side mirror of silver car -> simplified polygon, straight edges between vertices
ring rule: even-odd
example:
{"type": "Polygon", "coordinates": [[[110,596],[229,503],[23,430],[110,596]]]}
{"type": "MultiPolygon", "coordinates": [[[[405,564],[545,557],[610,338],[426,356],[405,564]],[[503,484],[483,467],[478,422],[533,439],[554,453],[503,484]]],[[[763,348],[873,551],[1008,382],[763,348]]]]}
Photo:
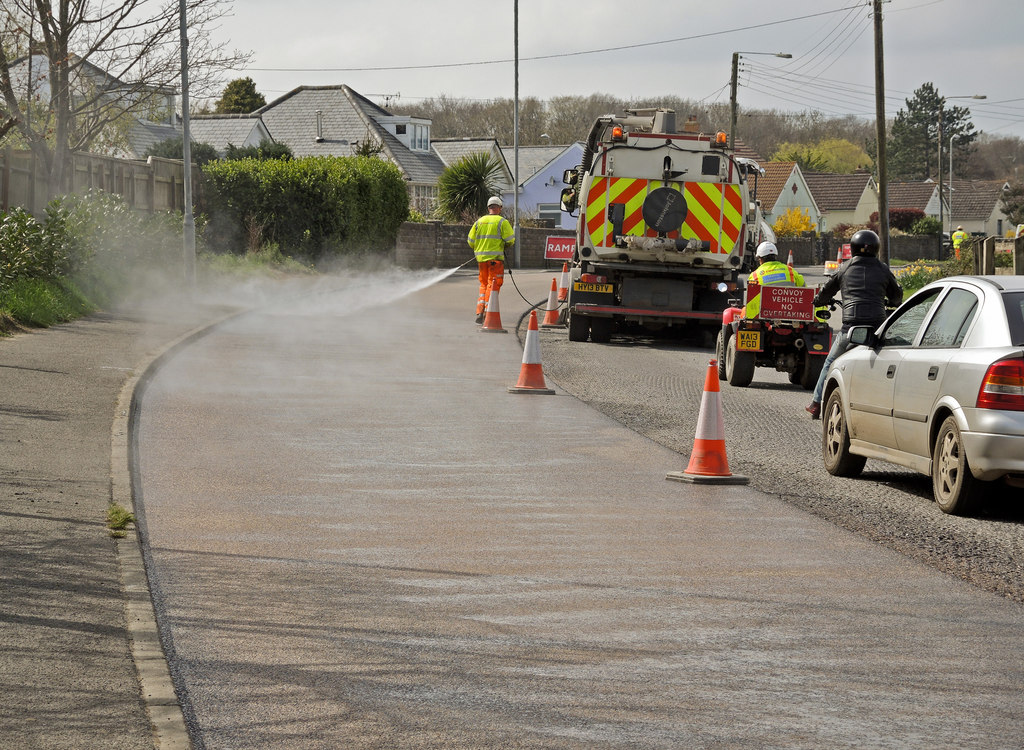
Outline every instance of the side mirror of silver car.
{"type": "Polygon", "coordinates": [[[869,326],[853,326],[848,333],[848,338],[851,344],[856,345],[863,345],[873,347],[877,346],[877,338],[874,333],[874,330],[869,326]]]}

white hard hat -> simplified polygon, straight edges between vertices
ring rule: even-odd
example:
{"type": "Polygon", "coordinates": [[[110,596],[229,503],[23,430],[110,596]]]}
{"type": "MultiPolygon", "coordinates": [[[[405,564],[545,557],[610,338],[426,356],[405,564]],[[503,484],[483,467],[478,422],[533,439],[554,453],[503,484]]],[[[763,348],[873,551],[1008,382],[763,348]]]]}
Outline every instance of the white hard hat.
{"type": "Polygon", "coordinates": [[[778,255],[778,250],[775,244],[770,242],[763,242],[756,248],[756,257],[760,258],[770,255],[778,255]]]}
{"type": "Polygon", "coordinates": [[[495,206],[503,206],[501,198],[497,196],[493,196],[488,199],[487,204],[488,207],[495,206]]]}

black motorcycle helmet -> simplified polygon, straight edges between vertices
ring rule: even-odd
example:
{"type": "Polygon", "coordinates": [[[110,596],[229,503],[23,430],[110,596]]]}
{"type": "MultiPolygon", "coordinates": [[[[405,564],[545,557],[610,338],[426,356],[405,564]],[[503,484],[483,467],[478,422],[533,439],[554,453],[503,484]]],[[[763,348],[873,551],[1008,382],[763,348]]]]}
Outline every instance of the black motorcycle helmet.
{"type": "Polygon", "coordinates": [[[860,230],[853,235],[850,242],[851,255],[868,255],[873,257],[877,257],[880,246],[880,240],[877,234],[870,230],[860,230]]]}

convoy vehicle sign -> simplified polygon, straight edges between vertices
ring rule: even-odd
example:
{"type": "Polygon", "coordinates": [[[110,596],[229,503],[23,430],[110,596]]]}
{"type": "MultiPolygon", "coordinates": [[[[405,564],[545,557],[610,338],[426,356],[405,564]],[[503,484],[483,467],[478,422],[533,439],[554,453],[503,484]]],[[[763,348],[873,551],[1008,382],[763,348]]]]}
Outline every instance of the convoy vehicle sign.
{"type": "Polygon", "coordinates": [[[815,294],[814,288],[781,286],[775,285],[766,285],[761,287],[760,317],[775,320],[806,321],[811,323],[814,319],[813,299],[815,294]]]}
{"type": "Polygon", "coordinates": [[[672,206],[672,214],[683,217],[679,230],[665,233],[668,238],[694,239],[710,243],[710,252],[730,254],[740,239],[743,223],[741,185],[728,183],[696,182],[674,183],[665,188],[660,181],[641,178],[615,177],[594,177],[587,195],[586,228],[594,247],[612,247],[615,243],[616,228],[612,221],[610,208],[617,204],[622,206],[621,235],[658,236],[658,232],[645,221],[644,204],[649,194],[659,190],[681,190],[686,206],[672,206]]]}
{"type": "Polygon", "coordinates": [[[544,259],[549,260],[571,260],[575,249],[576,243],[575,238],[571,236],[567,237],[563,236],[547,236],[545,243],[544,259]]]}

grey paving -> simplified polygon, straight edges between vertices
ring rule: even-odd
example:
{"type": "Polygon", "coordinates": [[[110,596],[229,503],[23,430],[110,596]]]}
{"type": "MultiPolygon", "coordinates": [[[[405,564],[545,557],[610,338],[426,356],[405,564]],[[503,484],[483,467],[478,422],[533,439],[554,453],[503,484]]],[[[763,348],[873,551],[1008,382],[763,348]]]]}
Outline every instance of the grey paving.
{"type": "Polygon", "coordinates": [[[153,733],[131,656],[117,546],[104,525],[111,494],[111,425],[121,386],[160,347],[208,319],[222,315],[224,308],[176,303],[173,307],[153,307],[128,313],[99,314],[74,323],[0,339],[0,661],[0,748],[153,748],[153,733]]]}

